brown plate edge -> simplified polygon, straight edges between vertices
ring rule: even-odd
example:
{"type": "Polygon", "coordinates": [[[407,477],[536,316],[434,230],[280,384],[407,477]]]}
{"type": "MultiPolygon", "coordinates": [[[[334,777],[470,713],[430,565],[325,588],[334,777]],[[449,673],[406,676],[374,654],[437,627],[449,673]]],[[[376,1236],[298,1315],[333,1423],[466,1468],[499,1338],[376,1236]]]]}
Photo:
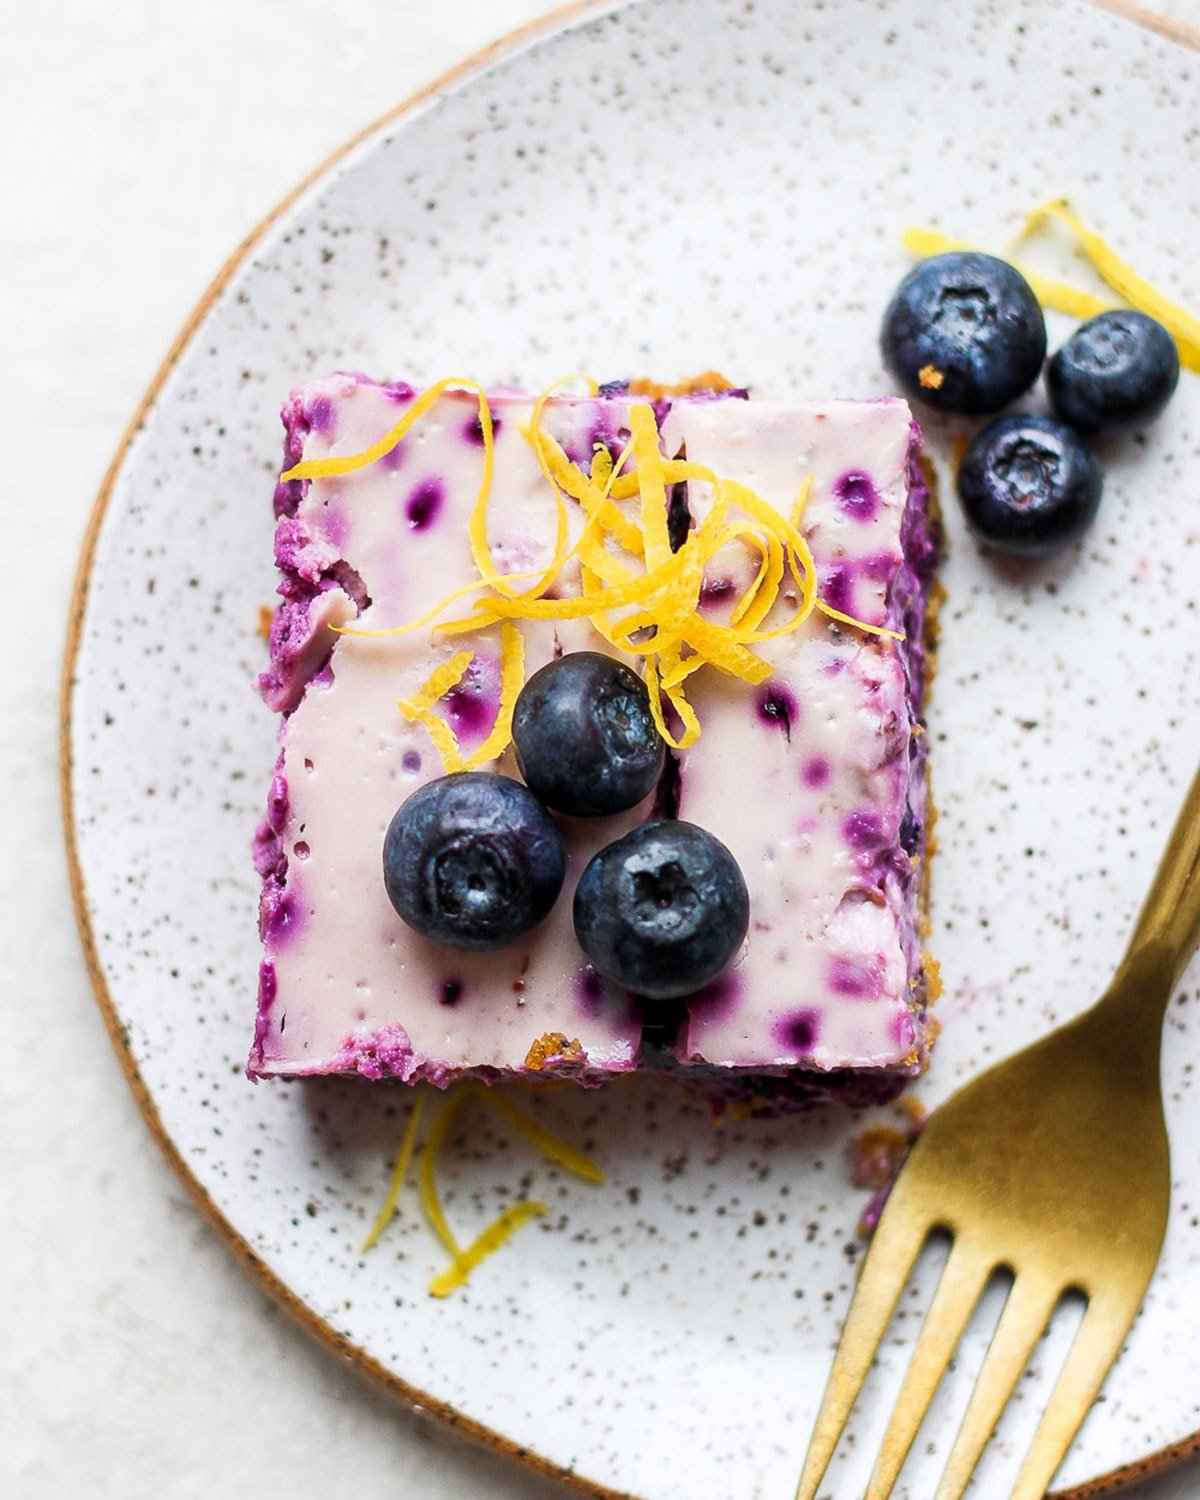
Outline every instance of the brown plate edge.
{"type": "MultiPolygon", "coordinates": [[[[107,468],[87,524],[72,588],[59,697],[59,774],[61,807],[72,901],[87,970],[108,1034],[141,1114],[173,1171],[213,1230],[267,1294],[307,1332],[363,1376],[407,1404],[416,1415],[452,1430],[474,1443],[596,1500],[638,1500],[564,1469],[398,1377],[318,1315],[279,1278],[228,1221],[193,1172],[164,1127],[110,995],[96,945],[79,856],[72,791],[73,772],[72,721],[74,682],[97,540],[121,466],[173,368],[211,306],[261,238],[305,192],[365,140],[443,92],[480,73],[514,51],[608,6],[612,0],[569,0],[565,4],[476,51],[361,130],[322,161],[253,228],[230,255],[188,317],[142,397],[107,468]]],[[[1092,1500],[1167,1469],[1200,1451],[1200,1431],[1165,1448],[1068,1491],[1054,1491],[1046,1500],[1092,1500]]],[[[1097,7],[1200,53],[1200,30],[1127,0],[1089,0],[1097,7]]]]}

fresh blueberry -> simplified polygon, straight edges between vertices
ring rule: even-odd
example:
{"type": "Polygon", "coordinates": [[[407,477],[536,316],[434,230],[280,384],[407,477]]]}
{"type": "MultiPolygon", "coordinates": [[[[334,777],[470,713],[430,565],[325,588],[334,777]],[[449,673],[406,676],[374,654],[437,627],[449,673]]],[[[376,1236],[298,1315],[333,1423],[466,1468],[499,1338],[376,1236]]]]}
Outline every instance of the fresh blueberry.
{"type": "Polygon", "coordinates": [[[1054,411],[1063,420],[1085,432],[1125,428],[1151,421],[1160,414],[1175,390],[1181,370],[1176,342],[1162,325],[1142,312],[1116,309],[1098,315],[1082,325],[1053,356],[1047,369],[1047,386],[1054,411]]]}
{"type": "Polygon", "coordinates": [[[565,849],[562,834],[552,817],[527,788],[509,777],[468,771],[426,783],[403,803],[391,821],[383,845],[384,884],[391,903],[406,923],[422,934],[458,948],[490,951],[517,940],[546,917],[560,892],[565,874],[565,849]]]}
{"type": "Polygon", "coordinates": [[[699,827],[679,820],[647,823],[600,851],[587,865],[574,896],[574,923],[579,942],[597,972],[649,1000],[669,1000],[698,990],[723,970],[740,948],[749,926],[749,900],[745,881],[734,857],[720,841],[699,827]]]}
{"type": "Polygon", "coordinates": [[[1044,317],[1033,291],[1018,271],[998,258],[974,252],[949,252],[920,262],[901,282],[884,315],[880,342],[885,364],[908,393],[941,410],[972,414],[993,413],[1009,403],[1035,383],[1045,357],[1047,342],[1044,317]]]}
{"type": "Polygon", "coordinates": [[[517,698],[513,721],[513,738],[518,766],[528,786],[546,806],[572,816],[605,816],[629,809],[654,790],[663,769],[666,747],[653,722],[646,685],[632,669],[605,655],[577,651],[549,663],[532,676],[517,698]]]}
{"type": "Polygon", "coordinates": [[[982,541],[1002,551],[1028,557],[1050,555],[1078,537],[1094,519],[1101,498],[1102,478],[1099,465],[1086,440],[1073,429],[1047,416],[1019,413],[998,419],[979,433],[966,451],[958,475],[958,490],[969,525],[982,541]]]}

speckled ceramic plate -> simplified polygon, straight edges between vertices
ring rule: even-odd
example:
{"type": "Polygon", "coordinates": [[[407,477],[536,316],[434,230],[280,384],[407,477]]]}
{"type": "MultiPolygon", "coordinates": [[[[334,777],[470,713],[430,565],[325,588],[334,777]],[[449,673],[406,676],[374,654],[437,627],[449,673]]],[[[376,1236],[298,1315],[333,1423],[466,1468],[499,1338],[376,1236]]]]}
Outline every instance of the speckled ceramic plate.
{"type": "MultiPolygon", "coordinates": [[[[705,1109],[659,1081],[545,1097],[544,1120],[600,1157],[610,1181],[599,1191],[549,1170],[482,1113],[467,1113],[445,1169],[448,1212],[464,1237],[520,1192],[546,1197],[554,1211],[446,1302],[424,1294],[442,1255],[411,1204],[372,1255],[358,1249],[386,1183],[407,1099],[400,1089],[341,1082],[251,1087],[241,1074],[253,1024],[256,890],[248,842],[267,790],[274,724],[250,688],[263,656],[257,613],[272,597],[270,492],[279,454],[279,401],[298,380],[337,365],[421,381],[456,372],[535,386],[572,369],[676,376],[714,365],[768,393],[872,395],[888,388],[874,347],[879,310],[905,266],[899,228],[926,221],[999,247],[1034,202],[1064,192],[1157,282],[1200,302],[1200,201],[1190,192],[1200,131],[1200,55],[1082,4],[911,0],[646,0],[587,10],[408,106],[322,170],[222,274],[150,395],[104,489],[82,573],[68,666],[68,809],[81,922],[101,998],[149,1119],[195,1193],[254,1272],[325,1338],[410,1399],[587,1490],[665,1500],[790,1497],[860,1254],[846,1146],[861,1121],[834,1110],[791,1122],[715,1126],[705,1109]]],[[[935,882],[936,947],[945,969],[944,1040],[919,1097],[932,1106],[968,1074],[1062,1021],[1097,993],[1113,965],[1196,757],[1200,719],[1200,379],[1187,375],[1175,405],[1154,432],[1108,448],[1105,510],[1086,543],[1055,563],[1019,571],[984,560],[952,516],[944,647],[932,723],[942,842],[935,882]]],[[[1111,1471],[1161,1463],[1200,1444],[1200,1096],[1194,968],[1169,1014],[1165,1071],[1178,1173],[1166,1252],[1142,1318],[1058,1482],[1079,1495],[1111,1471]]],[[[921,1291],[907,1300],[830,1493],[855,1495],[916,1322],[921,1291]]],[[[1057,1324],[990,1454],[981,1494],[1002,1494],[1067,1334],[1057,1324]]],[[[911,1465],[905,1495],[927,1496],[986,1335],[981,1318],[911,1465]]],[[[949,431],[932,425],[933,454],[948,452],[949,431]]]]}

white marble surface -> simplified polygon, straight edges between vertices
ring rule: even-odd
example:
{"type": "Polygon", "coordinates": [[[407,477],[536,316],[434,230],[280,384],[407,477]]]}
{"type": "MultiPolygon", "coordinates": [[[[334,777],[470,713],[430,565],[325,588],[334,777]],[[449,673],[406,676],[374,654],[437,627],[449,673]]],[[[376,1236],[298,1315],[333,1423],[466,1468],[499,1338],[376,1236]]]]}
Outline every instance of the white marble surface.
{"type": "MultiPolygon", "coordinates": [[[[3,656],[0,755],[4,841],[0,888],[7,1065],[0,1076],[2,1335],[0,1339],[0,1489],[23,1500],[157,1496],[161,1500],[253,1492],[308,1500],[331,1492],[436,1500],[466,1494],[547,1500],[566,1492],[428,1429],[314,1346],[262,1296],[208,1231],[159,1154],[124,1084],[92,1001],[69,910],[56,783],[57,680],[71,576],[91,500],[124,424],[182,320],[230,248],[298,178],[346,136],[482,44],[547,11],[545,0],[462,0],[436,8],[406,0],[362,0],[340,8],[314,0],[207,0],[203,6],[166,6],[156,1],[0,0],[4,84],[0,88],[0,181],[7,231],[0,245],[0,343],[7,355],[7,389],[0,415],[13,569],[7,618],[16,646],[3,656]]],[[[1133,1492],[1143,1500],[1181,1500],[1200,1491],[1200,1462],[1133,1492]]],[[[1200,24],[1200,0],[1159,0],[1161,11],[1200,24]]]]}

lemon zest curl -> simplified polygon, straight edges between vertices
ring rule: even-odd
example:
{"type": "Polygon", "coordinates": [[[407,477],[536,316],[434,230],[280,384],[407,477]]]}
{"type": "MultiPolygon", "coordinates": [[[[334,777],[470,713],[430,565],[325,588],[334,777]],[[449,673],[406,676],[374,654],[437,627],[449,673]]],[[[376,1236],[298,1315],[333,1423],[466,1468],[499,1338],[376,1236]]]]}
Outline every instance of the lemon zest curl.
{"type": "MultiPolygon", "coordinates": [[[[1036,206],[1027,216],[1013,243],[1014,250],[1033,236],[1057,222],[1070,231],[1104,282],[1123,300],[1117,301],[1045,276],[1012,257],[1002,257],[1020,271],[1043,306],[1083,320],[1126,305],[1154,317],[1174,337],[1183,366],[1200,372],[1200,318],[1167,298],[1115,253],[1107,241],[1083,222],[1066,199],[1055,199],[1036,206]]],[[[947,252],[976,250],[981,247],[930,228],[914,227],[902,232],[903,246],[920,259],[947,252]]]]}
{"type": "Polygon", "coordinates": [[[416,620],[385,628],[341,627],[338,633],[367,637],[405,634],[424,626],[451,638],[501,626],[501,703],[491,733],[471,756],[464,756],[451,726],[436,707],[468,671],[475,653],[461,651],[436,669],[416,694],[398,703],[404,718],[426,727],[447,772],[475,769],[503,753],[510,741],[512,714],[524,677],[524,650],[517,622],[587,620],[611,647],[642,659],[653,719],[667,745],[680,750],[696,743],[702,728],[684,685],[704,665],[756,686],[773,676],[774,666],[752,648],[799,629],[816,609],[831,619],[880,638],[903,639],[902,633],[834,610],[819,599],[816,563],[799,523],[813,483],[809,475],[787,517],[751,489],[687,458],[665,458],[654,410],[645,400],[629,403],[629,443],[616,459],[603,444],[595,444],[589,472],[570,458],[541,422],[547,401],[566,384],[583,379],[590,397],[599,389],[589,377],[571,376],[546,388],[534,402],[529,423],[521,430],[555,499],[555,536],[552,556],[544,568],[505,575],[492,555],[487,526],[495,458],[495,428],[486,392],[476,382],[455,378],[439,382],[421,395],[382,439],[359,454],[307,460],[286,471],[283,479],[322,478],[365,468],[392,450],[443,394],[452,389],[470,392],[478,402],[484,469],[467,527],[477,578],[454,590],[416,620]],[[759,557],[753,577],[723,624],[702,612],[706,568],[720,552],[735,545],[759,557]],[[673,551],[668,521],[670,489],[682,483],[704,486],[708,510],[673,551]],[[546,597],[568,562],[578,561],[579,585],[561,597],[546,597]],[[466,616],[433,624],[451,603],[486,590],[466,616]],[[578,508],[584,522],[572,547],[569,501],[578,508]],[[782,594],[790,607],[782,621],[767,626],[782,594]]]}
{"type": "Polygon", "coordinates": [[[510,1239],[525,1224],[548,1213],[547,1205],[535,1199],[521,1199],[511,1204],[464,1247],[453,1232],[443,1207],[437,1183],[437,1158],[454,1121],[464,1106],[474,1097],[499,1113],[545,1157],[578,1177],[595,1184],[604,1184],[604,1172],[592,1158],[566,1142],[504,1095],[470,1081],[452,1089],[418,1153],[414,1150],[425,1096],[418,1093],[406,1123],[385,1201],[361,1249],[371,1250],[394,1215],[415,1153],[418,1158],[418,1190],[420,1203],[430,1227],[450,1259],[450,1264],[432,1278],[427,1289],[432,1297],[444,1298],[467,1282],[471,1273],[510,1239]]]}

